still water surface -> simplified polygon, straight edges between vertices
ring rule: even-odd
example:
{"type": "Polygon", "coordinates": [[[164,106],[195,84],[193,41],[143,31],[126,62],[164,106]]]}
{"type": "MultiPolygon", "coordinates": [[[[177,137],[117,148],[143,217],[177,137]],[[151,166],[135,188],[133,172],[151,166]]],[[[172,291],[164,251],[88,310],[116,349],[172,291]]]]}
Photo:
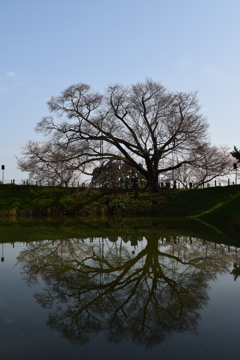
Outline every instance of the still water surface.
{"type": "Polygon", "coordinates": [[[1,228],[0,236],[1,242],[0,285],[0,360],[43,359],[151,359],[213,359],[232,360],[239,357],[240,301],[240,282],[238,265],[240,265],[240,249],[235,244],[216,242],[207,239],[160,228],[156,226],[141,232],[129,229],[116,229],[107,236],[92,236],[96,231],[83,232],[85,235],[56,237],[45,229],[41,237],[35,229],[28,228],[29,237],[25,237],[26,229],[11,232],[1,228]]]}

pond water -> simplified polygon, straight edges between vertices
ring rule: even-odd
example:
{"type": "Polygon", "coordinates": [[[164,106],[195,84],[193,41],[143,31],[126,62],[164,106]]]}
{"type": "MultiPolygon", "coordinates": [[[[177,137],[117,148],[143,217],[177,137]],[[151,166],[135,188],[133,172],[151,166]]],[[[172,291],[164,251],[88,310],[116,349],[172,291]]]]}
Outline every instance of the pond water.
{"type": "Polygon", "coordinates": [[[92,227],[82,229],[80,223],[74,231],[74,226],[65,226],[63,230],[59,225],[49,227],[44,224],[31,226],[32,225],[8,225],[0,227],[0,249],[1,253],[0,274],[0,360],[57,359],[155,359],[216,359],[229,360],[239,358],[240,301],[240,249],[235,241],[220,237],[217,243],[214,235],[196,235],[194,231],[178,230],[157,224],[146,227],[130,227],[123,225],[109,230],[108,226],[103,230],[92,227]]]}

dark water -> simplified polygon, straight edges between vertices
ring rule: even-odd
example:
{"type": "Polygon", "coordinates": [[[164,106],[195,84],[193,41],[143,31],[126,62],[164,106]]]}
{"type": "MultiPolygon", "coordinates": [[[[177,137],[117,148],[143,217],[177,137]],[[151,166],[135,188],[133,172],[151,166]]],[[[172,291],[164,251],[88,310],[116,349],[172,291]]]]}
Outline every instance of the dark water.
{"type": "Polygon", "coordinates": [[[240,251],[236,243],[219,236],[219,242],[213,241],[214,235],[198,236],[193,231],[179,230],[156,224],[147,227],[134,225],[134,227],[123,225],[110,230],[102,230],[95,227],[85,228],[83,232],[80,224],[76,230],[73,226],[65,228],[42,226],[2,226],[0,234],[1,243],[0,284],[0,360],[36,359],[165,359],[230,359],[239,358],[240,301],[240,269],[240,251]]]}

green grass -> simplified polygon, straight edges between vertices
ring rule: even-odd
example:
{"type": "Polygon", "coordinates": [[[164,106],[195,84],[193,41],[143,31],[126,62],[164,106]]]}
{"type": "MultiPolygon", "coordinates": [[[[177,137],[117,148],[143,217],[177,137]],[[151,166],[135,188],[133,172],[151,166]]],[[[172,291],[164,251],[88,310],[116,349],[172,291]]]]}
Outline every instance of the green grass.
{"type": "Polygon", "coordinates": [[[40,186],[22,185],[6,184],[4,185],[0,184],[0,212],[2,215],[6,215],[15,213],[17,215],[26,215],[30,214],[35,215],[56,215],[68,213],[75,213],[87,204],[92,203],[94,199],[99,197],[99,193],[97,191],[91,192],[87,189],[81,188],[45,187],[40,186]]]}
{"type": "Polygon", "coordinates": [[[196,217],[204,221],[211,224],[225,232],[229,230],[236,231],[240,231],[240,193],[237,193],[230,196],[224,201],[220,202],[211,208],[204,212],[201,213],[196,217]]]}
{"type": "Polygon", "coordinates": [[[195,218],[227,231],[240,231],[240,186],[216,187],[213,188],[185,190],[175,189],[177,190],[160,191],[156,194],[127,192],[121,192],[107,189],[103,190],[96,189],[80,188],[42,187],[38,186],[7,184],[0,184],[0,213],[1,217],[13,216],[69,216],[67,215],[84,217],[105,216],[128,217],[141,216],[167,218],[195,218]]]}

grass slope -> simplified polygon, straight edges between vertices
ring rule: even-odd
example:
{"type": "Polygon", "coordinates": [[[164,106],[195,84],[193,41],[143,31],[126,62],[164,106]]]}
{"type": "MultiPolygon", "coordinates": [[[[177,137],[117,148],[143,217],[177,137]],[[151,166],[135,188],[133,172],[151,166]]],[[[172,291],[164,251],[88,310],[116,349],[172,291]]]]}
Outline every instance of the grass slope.
{"type": "Polygon", "coordinates": [[[204,189],[184,190],[177,189],[175,190],[161,191],[155,194],[112,191],[107,189],[103,190],[80,188],[43,187],[26,185],[0,184],[0,213],[1,217],[16,216],[60,216],[64,215],[79,216],[102,216],[114,215],[122,217],[144,216],[167,217],[174,218],[178,217],[183,218],[192,217],[213,225],[230,231],[235,230],[240,230],[240,185],[235,186],[208,188],[204,189]]]}
{"type": "Polygon", "coordinates": [[[236,231],[240,232],[240,192],[231,196],[227,199],[218,203],[213,207],[199,214],[196,218],[198,218],[205,222],[209,223],[220,229],[221,229],[225,232],[230,230],[231,231],[236,231]]]}

